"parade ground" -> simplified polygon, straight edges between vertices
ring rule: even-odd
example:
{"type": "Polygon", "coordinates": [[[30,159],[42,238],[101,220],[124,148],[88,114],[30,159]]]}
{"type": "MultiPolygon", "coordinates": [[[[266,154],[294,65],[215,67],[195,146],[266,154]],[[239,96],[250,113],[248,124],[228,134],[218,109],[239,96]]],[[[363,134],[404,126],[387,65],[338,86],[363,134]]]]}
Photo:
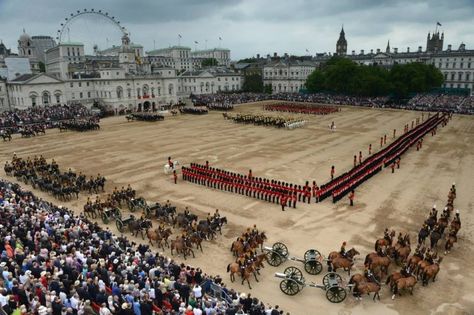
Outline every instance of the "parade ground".
{"type": "MultiPolygon", "coordinates": [[[[251,295],[293,314],[474,314],[474,274],[472,270],[474,238],[474,117],[454,115],[446,127],[439,126],[436,135],[426,134],[420,152],[414,146],[402,156],[400,167],[392,174],[390,168],[384,169],[355,190],[355,205],[350,208],[347,196],[333,205],[331,197],[320,203],[299,204],[282,212],[279,205],[186,182],[179,177],[176,186],[171,175],[164,175],[163,167],[169,156],[186,166],[193,162],[204,164],[206,160],[214,167],[245,174],[252,168],[253,175],[303,185],[314,180],[320,185],[329,181],[331,165],[335,166],[336,176],[353,167],[353,157],[361,151],[365,159],[370,143],[374,153],[380,149],[380,137],[387,135],[387,146],[393,139],[393,129],[400,135],[404,126],[421,117],[421,112],[350,107],[342,107],[340,112],[323,116],[281,114],[307,120],[306,127],[292,130],[237,124],[223,118],[222,112],[211,112],[207,115],[184,115],[170,116],[159,122],[127,122],[124,116],[102,119],[100,131],[78,133],[70,131],[48,130],[45,135],[25,139],[15,135],[13,141],[0,143],[0,161],[4,164],[15,153],[20,157],[43,155],[49,162],[53,157],[65,172],[69,167],[90,176],[99,173],[107,178],[106,194],[129,184],[150,202],[172,202],[181,213],[186,205],[202,219],[217,209],[229,222],[215,240],[203,242],[204,252],[196,251],[196,258],[188,258],[186,263],[203,268],[204,272],[222,277],[227,286],[251,295]],[[338,251],[343,241],[360,252],[352,272],[364,272],[363,262],[366,255],[374,251],[374,244],[386,228],[410,234],[413,254],[419,229],[435,203],[440,211],[444,208],[449,190],[454,181],[458,190],[453,208],[459,209],[462,223],[458,241],[441,263],[437,281],[424,287],[418,282],[412,296],[408,293],[392,301],[388,286],[382,285],[380,302],[365,296],[361,302],[350,296],[340,304],[330,304],[322,290],[307,287],[296,296],[285,296],[279,289],[280,280],[273,275],[289,266],[304,267],[300,262],[287,261],[278,267],[264,266],[257,282],[251,277],[252,290],[238,281],[231,283],[225,267],[235,259],[230,252],[231,243],[247,228],[256,224],[259,231],[265,231],[268,238],[266,246],[280,241],[287,245],[291,256],[302,257],[306,250],[314,248],[326,256],[332,251],[338,251]],[[328,127],[334,120],[337,130],[331,131],[328,127]]],[[[70,202],[59,202],[46,193],[32,190],[39,196],[80,213],[88,195],[84,192],[70,202]]],[[[237,105],[232,113],[262,113],[262,104],[237,105]]],[[[306,282],[321,283],[326,269],[322,273],[313,277],[303,271],[306,282]]],[[[441,240],[437,250],[443,256],[445,240],[441,240]]],[[[113,222],[107,225],[112,231],[118,232],[113,222]]],[[[401,269],[392,263],[390,272],[401,269]]],[[[1,170],[1,177],[14,181],[1,170]]],[[[347,272],[337,271],[348,281],[347,272]]],[[[145,243],[140,237],[134,240],[145,243]]],[[[172,238],[179,234],[176,229],[172,238]]],[[[171,255],[167,248],[164,254],[171,255]]],[[[174,256],[180,262],[182,257],[174,256]]]]}

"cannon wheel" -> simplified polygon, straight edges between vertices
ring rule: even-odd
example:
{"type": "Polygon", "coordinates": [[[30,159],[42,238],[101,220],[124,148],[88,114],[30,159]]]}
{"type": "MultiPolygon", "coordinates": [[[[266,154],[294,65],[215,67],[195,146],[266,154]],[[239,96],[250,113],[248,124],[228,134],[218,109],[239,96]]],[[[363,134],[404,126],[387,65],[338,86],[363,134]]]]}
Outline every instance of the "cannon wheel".
{"type": "Polygon", "coordinates": [[[323,277],[323,284],[326,288],[330,288],[331,287],[330,280],[335,279],[337,280],[337,283],[342,283],[342,278],[339,274],[332,272],[328,273],[323,277]]]}
{"type": "Polygon", "coordinates": [[[312,275],[316,275],[320,274],[323,268],[321,263],[317,260],[311,259],[313,260],[305,261],[304,266],[305,271],[310,274],[312,275]]]}
{"type": "Polygon", "coordinates": [[[115,208],[116,214],[116,218],[121,218],[122,216],[121,210],[119,208],[115,208]]]}
{"type": "Polygon", "coordinates": [[[300,288],[297,282],[291,279],[285,279],[280,282],[280,288],[282,292],[288,295],[292,296],[297,294],[300,290],[300,288]]]}
{"type": "Polygon", "coordinates": [[[298,280],[302,282],[304,281],[304,278],[302,273],[301,270],[296,267],[290,266],[291,267],[287,267],[284,271],[284,273],[287,277],[292,278],[296,280],[298,280]]]}
{"type": "Polygon", "coordinates": [[[318,250],[314,249],[310,249],[306,251],[304,255],[304,260],[307,261],[308,261],[314,258],[319,261],[323,260],[322,259],[322,256],[318,250]]]}
{"type": "Polygon", "coordinates": [[[116,222],[116,226],[118,230],[122,233],[123,233],[124,228],[124,224],[121,220],[117,219],[116,222]]]}
{"type": "Polygon", "coordinates": [[[102,213],[102,220],[104,224],[108,224],[109,223],[109,219],[107,214],[106,213],[102,213]]]}
{"type": "Polygon", "coordinates": [[[329,301],[333,303],[339,303],[345,300],[347,293],[345,289],[339,286],[335,286],[328,288],[326,291],[326,296],[329,301]]]}
{"type": "Polygon", "coordinates": [[[269,264],[270,265],[274,267],[281,265],[283,261],[283,259],[279,253],[272,250],[271,250],[267,252],[267,260],[269,264]]]}
{"type": "Polygon", "coordinates": [[[275,242],[272,247],[273,251],[278,252],[282,257],[287,258],[289,255],[288,249],[286,245],[280,242],[275,242]]]}
{"type": "Polygon", "coordinates": [[[129,208],[130,212],[135,212],[136,208],[136,200],[132,200],[134,201],[130,201],[129,204],[129,208]]]}

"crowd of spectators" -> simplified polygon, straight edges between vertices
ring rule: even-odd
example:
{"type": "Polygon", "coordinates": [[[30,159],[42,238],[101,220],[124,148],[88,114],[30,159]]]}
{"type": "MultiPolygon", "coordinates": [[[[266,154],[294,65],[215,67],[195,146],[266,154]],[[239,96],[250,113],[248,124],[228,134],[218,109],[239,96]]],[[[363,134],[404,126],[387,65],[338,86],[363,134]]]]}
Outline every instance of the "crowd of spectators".
{"type": "Polygon", "coordinates": [[[122,237],[117,237],[81,216],[77,216],[65,208],[56,206],[36,197],[16,184],[0,180],[0,235],[3,243],[0,261],[0,314],[62,315],[66,314],[103,315],[117,314],[122,315],[177,314],[193,315],[232,314],[272,315],[283,314],[277,307],[271,308],[249,295],[241,294],[227,288],[220,277],[210,277],[197,268],[180,264],[151,250],[148,246],[135,244],[122,237]],[[217,290],[225,299],[215,298],[217,290]]]}
{"type": "Polygon", "coordinates": [[[56,122],[64,120],[68,120],[78,118],[86,118],[92,116],[92,113],[84,106],[80,104],[76,104],[74,105],[57,105],[42,107],[33,107],[23,110],[7,111],[0,113],[0,128],[17,128],[21,126],[32,124],[44,124],[48,127],[50,127],[56,122]]]}
{"type": "Polygon", "coordinates": [[[417,94],[409,100],[405,106],[399,106],[402,108],[418,110],[425,111],[429,111],[452,112],[463,114],[474,114],[474,97],[472,96],[449,95],[445,94],[417,94]]]}
{"type": "Polygon", "coordinates": [[[193,103],[197,105],[205,105],[212,109],[225,109],[236,104],[254,102],[268,100],[275,100],[297,102],[322,104],[337,105],[346,105],[370,107],[381,108],[394,108],[415,110],[434,111],[451,112],[463,114],[474,114],[474,96],[466,96],[439,94],[418,94],[413,97],[406,103],[393,103],[389,96],[379,97],[371,97],[351,96],[322,93],[307,94],[291,93],[266,94],[262,93],[235,93],[233,94],[217,94],[195,95],[192,96],[193,103]]]}

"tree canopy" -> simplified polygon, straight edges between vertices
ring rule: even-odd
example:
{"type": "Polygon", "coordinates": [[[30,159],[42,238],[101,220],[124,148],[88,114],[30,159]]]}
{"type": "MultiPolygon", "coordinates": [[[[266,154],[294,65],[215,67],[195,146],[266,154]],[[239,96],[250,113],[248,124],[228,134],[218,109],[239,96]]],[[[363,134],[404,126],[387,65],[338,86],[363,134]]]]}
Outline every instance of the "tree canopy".
{"type": "Polygon", "coordinates": [[[309,92],[327,92],[350,95],[363,96],[379,96],[392,94],[396,97],[402,98],[407,96],[411,93],[426,92],[434,88],[442,86],[443,80],[443,76],[440,71],[433,66],[420,63],[398,64],[394,65],[390,70],[374,65],[359,65],[346,58],[335,56],[329,60],[322,68],[316,70],[307,77],[306,86],[309,92]]]}
{"type": "Polygon", "coordinates": [[[263,86],[263,80],[261,74],[249,74],[244,76],[244,82],[242,88],[243,92],[252,92],[259,93],[263,92],[264,87],[263,86]]]}
{"type": "Polygon", "coordinates": [[[214,58],[208,58],[203,60],[202,61],[201,66],[204,67],[209,67],[216,66],[218,65],[218,61],[214,58]]]}

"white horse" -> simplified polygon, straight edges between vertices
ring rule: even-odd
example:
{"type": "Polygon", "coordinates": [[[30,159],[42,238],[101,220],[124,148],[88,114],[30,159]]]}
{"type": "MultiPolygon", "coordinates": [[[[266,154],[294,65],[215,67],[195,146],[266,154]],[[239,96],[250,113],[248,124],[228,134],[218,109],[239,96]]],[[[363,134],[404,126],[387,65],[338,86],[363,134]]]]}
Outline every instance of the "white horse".
{"type": "Polygon", "coordinates": [[[173,160],[173,167],[170,167],[170,165],[168,163],[164,165],[164,173],[167,174],[171,173],[172,172],[177,169],[177,168],[180,164],[179,165],[179,161],[175,160],[174,162],[173,160]]]}

